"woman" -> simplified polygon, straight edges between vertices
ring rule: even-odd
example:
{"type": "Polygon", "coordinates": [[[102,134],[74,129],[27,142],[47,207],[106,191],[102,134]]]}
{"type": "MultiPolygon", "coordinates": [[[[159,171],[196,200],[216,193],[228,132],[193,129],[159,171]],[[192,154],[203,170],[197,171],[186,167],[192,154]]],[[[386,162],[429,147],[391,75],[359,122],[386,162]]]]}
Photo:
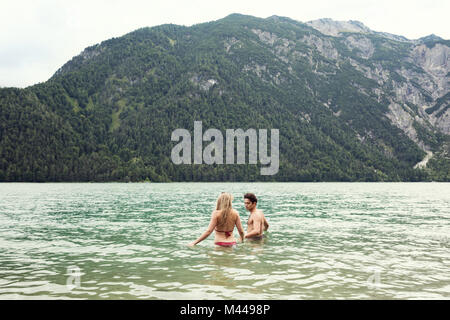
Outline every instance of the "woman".
{"type": "Polygon", "coordinates": [[[188,245],[193,246],[206,239],[215,229],[215,244],[221,246],[229,247],[237,244],[233,234],[234,227],[236,226],[242,243],[244,239],[244,232],[238,212],[232,208],[232,202],[233,198],[231,194],[223,192],[217,199],[216,210],[212,212],[210,223],[206,231],[195,241],[188,245]]]}

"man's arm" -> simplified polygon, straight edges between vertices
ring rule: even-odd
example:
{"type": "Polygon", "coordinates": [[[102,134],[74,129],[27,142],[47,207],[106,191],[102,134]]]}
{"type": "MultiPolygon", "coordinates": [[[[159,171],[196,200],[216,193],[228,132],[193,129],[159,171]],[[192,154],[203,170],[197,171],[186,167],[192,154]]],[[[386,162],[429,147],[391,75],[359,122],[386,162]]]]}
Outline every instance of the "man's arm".
{"type": "Polygon", "coordinates": [[[245,235],[245,238],[250,238],[255,236],[259,236],[262,234],[262,230],[263,222],[260,216],[253,218],[253,230],[245,235]]]}
{"type": "Polygon", "coordinates": [[[264,231],[268,231],[267,230],[269,227],[269,225],[265,217],[264,218],[264,231]]]}

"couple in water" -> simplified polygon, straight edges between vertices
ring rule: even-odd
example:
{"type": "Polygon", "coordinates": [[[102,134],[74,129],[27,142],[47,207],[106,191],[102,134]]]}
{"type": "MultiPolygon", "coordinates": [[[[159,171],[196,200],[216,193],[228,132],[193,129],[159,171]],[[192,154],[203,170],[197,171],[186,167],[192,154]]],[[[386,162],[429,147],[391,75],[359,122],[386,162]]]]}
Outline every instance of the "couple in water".
{"type": "Polygon", "coordinates": [[[215,230],[215,244],[221,246],[229,247],[237,244],[233,234],[234,228],[236,226],[240,236],[240,241],[243,242],[244,238],[249,239],[261,239],[264,231],[268,229],[269,225],[262,211],[256,208],[257,204],[257,197],[252,193],[248,193],[244,195],[244,203],[245,207],[250,213],[247,225],[247,232],[244,236],[244,232],[240,218],[239,213],[231,207],[233,198],[231,194],[222,192],[217,200],[216,209],[212,213],[211,219],[207,230],[196,240],[188,245],[193,246],[206,239],[215,230]]]}

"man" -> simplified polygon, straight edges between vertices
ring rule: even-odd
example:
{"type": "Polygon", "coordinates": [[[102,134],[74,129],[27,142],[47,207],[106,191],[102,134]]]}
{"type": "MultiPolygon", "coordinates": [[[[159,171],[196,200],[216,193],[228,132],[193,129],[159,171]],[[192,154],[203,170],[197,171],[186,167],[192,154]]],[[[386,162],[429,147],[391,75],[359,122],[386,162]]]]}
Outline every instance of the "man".
{"type": "Polygon", "coordinates": [[[263,235],[263,231],[265,231],[268,229],[269,225],[262,211],[256,208],[257,204],[257,200],[256,196],[252,193],[246,193],[244,196],[244,203],[246,210],[250,211],[250,216],[248,220],[247,227],[247,232],[245,236],[246,239],[261,239],[263,235]]]}

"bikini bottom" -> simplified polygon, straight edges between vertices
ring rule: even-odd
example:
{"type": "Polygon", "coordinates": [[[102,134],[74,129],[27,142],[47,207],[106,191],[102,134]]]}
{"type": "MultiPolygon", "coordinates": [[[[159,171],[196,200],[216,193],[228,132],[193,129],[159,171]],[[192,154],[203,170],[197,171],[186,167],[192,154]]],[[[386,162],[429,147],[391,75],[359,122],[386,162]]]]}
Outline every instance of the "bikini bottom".
{"type": "Polygon", "coordinates": [[[235,241],[233,242],[215,242],[216,245],[227,247],[230,247],[237,244],[236,243],[235,241]]]}

